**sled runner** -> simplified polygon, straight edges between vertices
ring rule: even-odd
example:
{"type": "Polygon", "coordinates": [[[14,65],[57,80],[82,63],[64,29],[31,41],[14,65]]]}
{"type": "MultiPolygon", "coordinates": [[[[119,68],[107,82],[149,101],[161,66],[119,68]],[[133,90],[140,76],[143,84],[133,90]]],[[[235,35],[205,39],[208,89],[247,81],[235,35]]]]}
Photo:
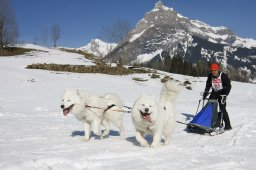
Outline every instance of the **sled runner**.
{"type": "MultiPolygon", "coordinates": [[[[211,136],[220,134],[224,132],[223,120],[222,116],[222,112],[218,112],[218,102],[217,100],[209,99],[205,106],[204,103],[201,111],[196,114],[191,122],[187,124],[187,131],[193,133],[203,134],[207,134],[211,135],[211,136]]],[[[198,106],[200,105],[201,99],[198,106]]]]}

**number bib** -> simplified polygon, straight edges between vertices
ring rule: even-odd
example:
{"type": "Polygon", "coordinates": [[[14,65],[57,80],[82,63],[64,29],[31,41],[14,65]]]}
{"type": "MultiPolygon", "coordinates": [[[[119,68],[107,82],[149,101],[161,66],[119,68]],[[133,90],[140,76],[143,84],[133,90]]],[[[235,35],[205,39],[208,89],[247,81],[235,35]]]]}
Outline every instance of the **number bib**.
{"type": "Polygon", "coordinates": [[[212,87],[214,91],[218,91],[222,89],[223,89],[222,80],[221,79],[221,75],[223,73],[220,73],[220,75],[216,78],[212,78],[212,87]]]}

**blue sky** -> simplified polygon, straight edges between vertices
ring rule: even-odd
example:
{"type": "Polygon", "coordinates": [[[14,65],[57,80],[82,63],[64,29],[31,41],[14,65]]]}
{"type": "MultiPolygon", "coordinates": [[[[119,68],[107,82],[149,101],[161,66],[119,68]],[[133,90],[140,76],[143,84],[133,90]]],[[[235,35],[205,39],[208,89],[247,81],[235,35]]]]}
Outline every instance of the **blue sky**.
{"type": "MultiPolygon", "coordinates": [[[[102,27],[110,27],[118,19],[127,20],[133,28],[139,20],[143,18],[144,14],[154,8],[155,3],[159,0],[10,0],[12,6],[16,14],[16,18],[19,29],[21,41],[30,43],[37,42],[39,45],[42,41],[43,33],[47,31],[49,35],[51,27],[55,24],[59,25],[61,32],[61,37],[57,44],[58,46],[73,47],[80,47],[85,45],[90,42],[90,40],[100,37],[102,31],[102,27]]],[[[163,4],[166,6],[174,8],[175,11],[191,19],[196,19],[204,22],[212,26],[224,26],[229,28],[235,32],[238,36],[245,38],[251,38],[256,39],[256,24],[255,20],[256,14],[256,0],[162,0],[163,4]]],[[[47,46],[52,46],[52,41],[48,35],[47,46]]]]}

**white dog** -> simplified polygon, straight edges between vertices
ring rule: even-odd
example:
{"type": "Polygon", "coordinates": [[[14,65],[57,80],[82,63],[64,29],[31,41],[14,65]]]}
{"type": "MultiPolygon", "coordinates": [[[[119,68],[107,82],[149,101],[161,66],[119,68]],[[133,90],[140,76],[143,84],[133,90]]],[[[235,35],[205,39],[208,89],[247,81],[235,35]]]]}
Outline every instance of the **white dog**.
{"type": "Polygon", "coordinates": [[[102,125],[105,127],[105,130],[102,136],[104,137],[109,135],[110,129],[109,122],[111,122],[116,125],[119,129],[120,136],[123,140],[125,136],[124,133],[123,119],[124,113],[122,109],[123,107],[123,103],[121,99],[116,95],[114,94],[108,93],[103,96],[103,97],[108,106],[109,109],[106,111],[103,117],[102,125]]]}
{"type": "Polygon", "coordinates": [[[136,130],[136,139],[140,144],[142,146],[150,146],[144,136],[149,134],[153,136],[153,141],[151,146],[154,147],[159,145],[163,135],[165,140],[164,144],[170,144],[171,135],[175,121],[174,114],[174,100],[178,91],[178,86],[175,82],[168,81],[163,85],[159,100],[152,96],[141,95],[134,103],[132,111],[132,120],[136,130]]]}
{"type": "Polygon", "coordinates": [[[74,114],[77,119],[83,122],[84,126],[84,141],[88,141],[90,137],[90,131],[92,130],[95,135],[101,136],[101,138],[108,136],[110,131],[109,121],[115,124],[120,130],[120,138],[124,138],[123,116],[123,112],[119,111],[122,109],[122,102],[119,97],[113,94],[107,94],[103,97],[98,97],[100,96],[88,94],[84,92],[76,90],[65,90],[62,100],[61,107],[63,111],[64,116],[71,112],[74,114]],[[104,125],[105,130],[103,134],[101,132],[101,125],[104,125]]]}

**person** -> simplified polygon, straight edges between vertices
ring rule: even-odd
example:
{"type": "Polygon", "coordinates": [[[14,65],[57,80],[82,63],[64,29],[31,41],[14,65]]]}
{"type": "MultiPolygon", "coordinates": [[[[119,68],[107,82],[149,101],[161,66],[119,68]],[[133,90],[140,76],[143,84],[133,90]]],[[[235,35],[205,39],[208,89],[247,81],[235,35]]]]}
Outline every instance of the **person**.
{"type": "Polygon", "coordinates": [[[221,111],[223,115],[223,119],[225,124],[224,130],[231,130],[232,128],[230,122],[228,113],[226,109],[226,99],[230,92],[231,88],[231,82],[227,74],[224,73],[220,71],[220,68],[218,64],[216,63],[214,63],[210,65],[210,69],[211,71],[208,76],[206,83],[205,91],[204,91],[203,95],[203,99],[205,100],[209,93],[210,88],[212,88],[212,91],[209,97],[209,99],[214,99],[218,100],[220,111],[221,111]]]}

